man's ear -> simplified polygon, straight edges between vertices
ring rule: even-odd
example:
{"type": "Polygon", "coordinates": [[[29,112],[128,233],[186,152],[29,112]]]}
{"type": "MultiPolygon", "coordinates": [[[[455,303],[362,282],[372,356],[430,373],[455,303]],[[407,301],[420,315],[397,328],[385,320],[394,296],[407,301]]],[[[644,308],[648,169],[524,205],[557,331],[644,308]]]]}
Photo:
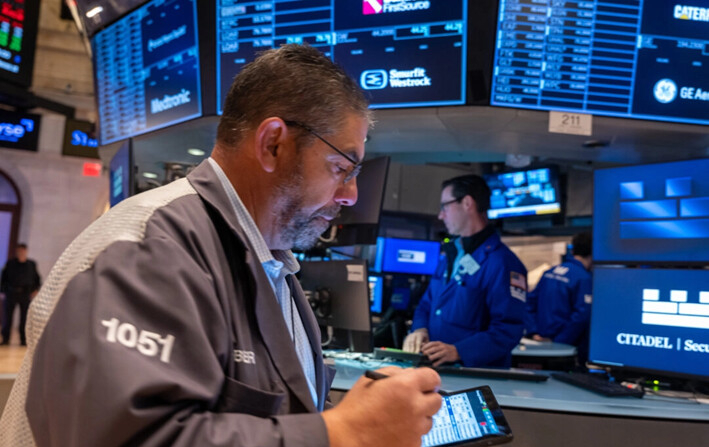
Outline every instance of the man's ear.
{"type": "Polygon", "coordinates": [[[257,129],[254,137],[255,149],[255,156],[265,171],[271,173],[276,169],[278,156],[283,157],[283,150],[287,139],[288,131],[287,127],[282,119],[275,117],[264,119],[257,129]]]}

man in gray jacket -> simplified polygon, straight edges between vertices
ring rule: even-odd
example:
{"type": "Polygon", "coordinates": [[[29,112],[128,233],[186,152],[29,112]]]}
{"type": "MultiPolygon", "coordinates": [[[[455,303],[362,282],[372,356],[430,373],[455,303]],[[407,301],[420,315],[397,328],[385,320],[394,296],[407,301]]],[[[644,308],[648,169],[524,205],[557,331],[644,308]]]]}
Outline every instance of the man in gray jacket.
{"type": "Polygon", "coordinates": [[[325,409],[332,373],[323,365],[318,327],[294,275],[299,266],[289,249],[310,246],[343,206],[353,205],[357,198],[356,177],[364,152],[364,140],[371,121],[366,101],[355,83],[318,51],[309,47],[289,45],[265,53],[236,77],[227,98],[211,158],[203,162],[188,177],[124,201],[87,228],[62,254],[31,308],[28,329],[29,349],[0,423],[0,446],[101,446],[124,445],[159,446],[418,446],[441,402],[435,390],[441,379],[431,369],[383,371],[393,377],[378,381],[361,378],[336,408],[325,409]]]}

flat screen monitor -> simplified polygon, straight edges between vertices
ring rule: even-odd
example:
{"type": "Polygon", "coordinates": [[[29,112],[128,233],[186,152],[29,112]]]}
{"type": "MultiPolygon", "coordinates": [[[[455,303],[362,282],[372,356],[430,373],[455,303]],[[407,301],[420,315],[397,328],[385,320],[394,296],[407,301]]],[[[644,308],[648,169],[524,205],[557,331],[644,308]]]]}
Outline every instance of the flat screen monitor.
{"type": "Polygon", "coordinates": [[[302,262],[299,277],[300,283],[310,301],[319,324],[325,329],[321,331],[326,338],[328,333],[327,327],[332,328],[333,338],[328,345],[330,348],[341,347],[360,352],[372,352],[371,335],[370,294],[366,260],[354,260],[342,261],[314,261],[302,262]]]}
{"type": "Polygon", "coordinates": [[[119,148],[111,160],[109,165],[110,175],[110,183],[109,187],[110,193],[110,206],[112,207],[128,197],[132,194],[132,172],[133,174],[131,144],[130,140],[126,140],[119,148]]]}
{"type": "Polygon", "coordinates": [[[354,206],[348,207],[343,207],[338,215],[333,221],[333,225],[354,225],[365,224],[378,225],[380,217],[390,160],[389,156],[385,156],[363,161],[361,171],[357,179],[358,199],[354,206]]]}
{"type": "Polygon", "coordinates": [[[370,95],[372,107],[379,108],[454,105],[465,104],[467,14],[468,0],[366,0],[360,1],[290,0],[259,2],[234,0],[217,4],[217,101],[219,114],[233,78],[258,52],[287,43],[307,43],[317,48],[343,67],[370,95]]]}
{"type": "Polygon", "coordinates": [[[491,189],[490,206],[487,216],[491,219],[511,217],[556,214],[561,212],[560,191],[557,170],[548,167],[490,174],[484,176],[486,182],[491,189]]]}
{"type": "Polygon", "coordinates": [[[0,80],[8,81],[27,88],[32,84],[32,80],[40,4],[39,0],[0,0],[0,80]]]}
{"type": "Polygon", "coordinates": [[[155,130],[201,116],[200,66],[198,44],[196,0],[152,0],[96,34],[92,40],[96,89],[99,115],[99,130],[100,140],[103,145],[155,130]]]}
{"type": "Polygon", "coordinates": [[[62,155],[92,158],[100,158],[98,154],[98,139],[96,138],[95,125],[89,122],[67,118],[65,125],[64,139],[62,149],[62,155]]]}
{"type": "Polygon", "coordinates": [[[491,97],[491,105],[531,109],[567,111],[630,118],[636,118],[708,125],[707,103],[709,96],[709,59],[706,49],[709,44],[707,1],[703,0],[690,0],[675,2],[664,0],[584,2],[538,2],[534,0],[500,0],[491,97]]]}
{"type": "Polygon", "coordinates": [[[594,269],[593,286],[593,299],[590,338],[590,360],[594,363],[637,370],[657,372],[662,375],[696,377],[709,381],[709,270],[688,270],[638,269],[599,267],[594,269]]]}
{"type": "Polygon", "coordinates": [[[383,291],[384,287],[383,282],[383,277],[379,276],[373,276],[371,275],[367,277],[369,282],[370,304],[370,309],[371,313],[377,314],[381,314],[383,309],[383,298],[384,294],[383,291]]]}
{"type": "Polygon", "coordinates": [[[32,151],[38,151],[38,147],[40,128],[42,116],[34,114],[13,112],[0,109],[0,147],[18,149],[32,151]]]}
{"type": "Polygon", "coordinates": [[[375,271],[390,273],[396,273],[420,275],[429,275],[434,274],[438,265],[440,250],[440,243],[434,241],[381,237],[377,239],[375,266],[375,271]]]}
{"type": "Polygon", "coordinates": [[[594,171],[593,254],[594,262],[641,263],[661,263],[688,264],[709,262],[709,161],[702,159],[601,169],[594,171]]]}

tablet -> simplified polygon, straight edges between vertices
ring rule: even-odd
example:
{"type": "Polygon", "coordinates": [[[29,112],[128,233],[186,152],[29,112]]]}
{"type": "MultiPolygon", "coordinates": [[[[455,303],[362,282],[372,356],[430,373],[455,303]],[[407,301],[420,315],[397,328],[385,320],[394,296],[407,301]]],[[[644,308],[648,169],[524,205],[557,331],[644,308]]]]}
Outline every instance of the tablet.
{"type": "Polygon", "coordinates": [[[443,402],[440,410],[433,417],[433,427],[422,439],[422,447],[443,446],[470,447],[486,446],[510,442],[513,437],[509,426],[489,386],[482,386],[453,393],[442,392],[443,402]]]}

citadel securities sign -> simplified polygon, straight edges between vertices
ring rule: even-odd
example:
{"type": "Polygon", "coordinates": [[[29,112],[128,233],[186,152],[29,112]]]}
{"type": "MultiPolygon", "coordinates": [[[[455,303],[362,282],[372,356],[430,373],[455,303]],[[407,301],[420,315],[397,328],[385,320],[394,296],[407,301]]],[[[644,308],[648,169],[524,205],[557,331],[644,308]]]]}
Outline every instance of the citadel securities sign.
{"type": "Polygon", "coordinates": [[[704,343],[696,342],[692,339],[687,339],[682,342],[682,338],[677,337],[676,342],[669,337],[624,333],[619,333],[616,337],[617,343],[623,345],[637,346],[658,349],[705,353],[709,354],[709,343],[704,343]]]}
{"type": "Polygon", "coordinates": [[[0,147],[17,149],[33,151],[37,151],[40,124],[42,116],[33,114],[22,114],[0,110],[0,147]]]}

